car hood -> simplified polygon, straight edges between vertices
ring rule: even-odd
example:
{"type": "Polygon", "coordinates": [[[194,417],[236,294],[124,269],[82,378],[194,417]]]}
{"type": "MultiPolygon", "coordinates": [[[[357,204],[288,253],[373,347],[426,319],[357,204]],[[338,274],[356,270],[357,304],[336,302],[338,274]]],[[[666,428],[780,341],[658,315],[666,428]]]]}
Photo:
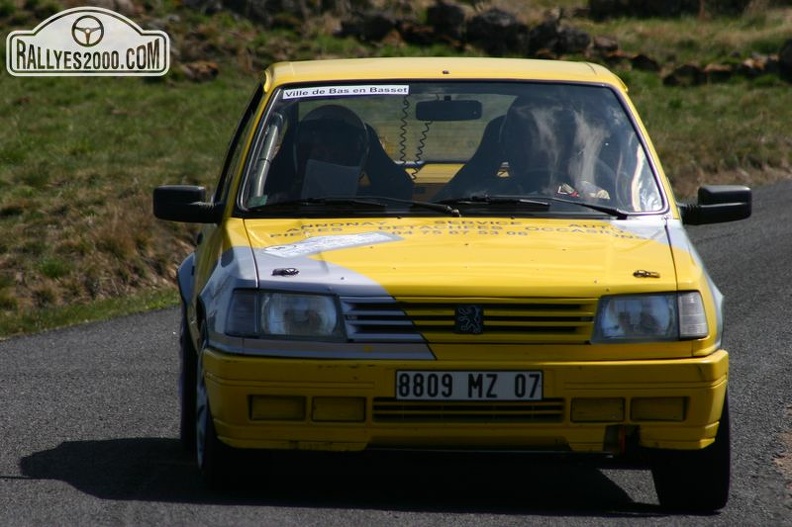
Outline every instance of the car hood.
{"type": "Polygon", "coordinates": [[[501,218],[413,218],[407,217],[351,220],[245,220],[245,227],[256,264],[260,287],[319,288],[347,294],[359,293],[362,286],[374,286],[393,296],[459,296],[482,297],[505,296],[597,296],[635,291],[667,291],[676,289],[676,276],[665,219],[645,218],[630,220],[509,219],[501,218]]]}

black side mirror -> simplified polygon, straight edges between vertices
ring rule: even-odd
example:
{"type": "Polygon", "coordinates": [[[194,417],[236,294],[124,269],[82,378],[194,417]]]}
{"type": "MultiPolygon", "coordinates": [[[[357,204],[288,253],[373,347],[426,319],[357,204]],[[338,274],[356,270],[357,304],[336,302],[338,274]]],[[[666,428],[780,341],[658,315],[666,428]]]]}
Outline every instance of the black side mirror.
{"type": "Polygon", "coordinates": [[[154,189],[153,198],[153,210],[155,217],[163,220],[193,223],[218,223],[222,215],[223,204],[206,202],[206,190],[204,186],[181,185],[164,185],[154,189]]]}
{"type": "Polygon", "coordinates": [[[708,185],[699,188],[696,203],[679,203],[683,223],[690,225],[699,225],[735,221],[750,217],[752,210],[752,194],[749,187],[738,185],[708,185]]]}

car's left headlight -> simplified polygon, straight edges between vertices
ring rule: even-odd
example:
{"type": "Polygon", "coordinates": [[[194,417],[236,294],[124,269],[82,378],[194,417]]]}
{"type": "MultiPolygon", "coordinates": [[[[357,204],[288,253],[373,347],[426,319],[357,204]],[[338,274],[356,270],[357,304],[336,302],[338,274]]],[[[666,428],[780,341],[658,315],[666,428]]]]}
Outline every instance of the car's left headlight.
{"type": "Polygon", "coordinates": [[[345,334],[337,301],[333,296],[317,294],[237,290],[233,294],[227,315],[226,326],[226,333],[233,336],[250,337],[301,338],[328,339],[335,340],[344,338],[345,334]]]}
{"type": "Polygon", "coordinates": [[[706,315],[701,294],[696,291],[676,293],[607,296],[600,299],[594,330],[593,342],[598,343],[610,342],[663,341],[695,339],[706,337],[709,333],[706,315]]]}

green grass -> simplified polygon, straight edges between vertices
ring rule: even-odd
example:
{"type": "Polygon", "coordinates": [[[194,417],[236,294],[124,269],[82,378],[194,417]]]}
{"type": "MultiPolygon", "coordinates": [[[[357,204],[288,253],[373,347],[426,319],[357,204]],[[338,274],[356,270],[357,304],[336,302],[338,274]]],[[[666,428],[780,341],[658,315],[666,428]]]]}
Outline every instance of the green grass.
{"type": "Polygon", "coordinates": [[[632,72],[628,77],[628,82],[633,81],[632,95],[650,133],[667,172],[679,194],[689,193],[692,184],[702,177],[741,172],[755,175],[755,182],[762,183],[762,172],[769,168],[788,169],[790,162],[789,146],[792,139],[784,115],[789,115],[792,102],[789,85],[779,80],[764,82],[737,80],[729,83],[708,85],[695,88],[671,88],[652,85],[644,79],[650,74],[632,72]]]}
{"type": "MultiPolygon", "coordinates": [[[[154,220],[151,211],[151,189],[163,183],[214,184],[231,134],[253,88],[257,71],[273,60],[376,55],[451,55],[454,50],[444,45],[418,48],[391,43],[373,46],[323,33],[332,21],[318,20],[301,28],[299,36],[283,29],[263,31],[224,12],[211,18],[181,8],[182,25],[167,28],[175,44],[186,50],[209,43],[204,52],[219,63],[220,75],[212,82],[194,83],[185,79],[176,63],[165,79],[45,77],[32,79],[0,75],[0,275],[0,338],[175,304],[175,268],[192,248],[195,227],[154,220]]],[[[771,174],[789,176],[792,111],[792,86],[773,75],[751,80],[743,79],[691,88],[664,87],[661,75],[622,67],[614,70],[625,80],[678,194],[684,197],[703,181],[762,184],[771,174]]],[[[775,53],[792,32],[792,8],[758,11],[742,17],[701,20],[691,17],[668,20],[611,20],[597,23],[577,18],[564,21],[598,35],[615,36],[624,52],[649,54],[667,68],[686,63],[732,63],[753,53],[775,53]]],[[[519,12],[536,20],[548,6],[578,7],[581,1],[529,2],[519,12]]],[[[32,28],[35,24],[15,3],[0,1],[0,28],[4,14],[32,28]]],[[[506,1],[504,9],[521,8],[506,1]]]]}
{"type": "Polygon", "coordinates": [[[122,298],[150,288],[172,286],[173,268],[187,252],[193,234],[189,227],[157,221],[151,214],[151,190],[162,183],[194,183],[211,185],[218,174],[231,132],[254,86],[254,76],[228,67],[220,78],[212,83],[153,82],[135,78],[0,78],[0,110],[5,126],[0,128],[0,242],[0,336],[15,328],[39,328],[44,312],[58,320],[68,319],[53,314],[62,306],[68,312],[73,306],[122,298]],[[15,318],[31,322],[20,324],[4,322],[15,318]]]}
{"type": "MultiPolygon", "coordinates": [[[[88,322],[108,320],[118,317],[151,310],[162,309],[178,306],[178,294],[174,288],[163,288],[159,289],[143,290],[138,293],[122,297],[110,298],[86,304],[79,304],[68,306],[49,307],[38,310],[21,312],[14,316],[0,315],[0,340],[12,335],[29,334],[88,322]]],[[[0,306],[2,306],[2,296],[0,296],[0,306]]]]}

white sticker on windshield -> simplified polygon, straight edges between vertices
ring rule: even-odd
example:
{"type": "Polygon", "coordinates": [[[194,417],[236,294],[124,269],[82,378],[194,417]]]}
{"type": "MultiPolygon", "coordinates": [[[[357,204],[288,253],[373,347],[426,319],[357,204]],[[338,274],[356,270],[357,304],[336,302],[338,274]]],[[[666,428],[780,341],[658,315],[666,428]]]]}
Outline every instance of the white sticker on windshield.
{"type": "Polygon", "coordinates": [[[368,232],[363,233],[344,235],[332,235],[308,238],[302,241],[293,244],[273,246],[266,248],[263,252],[273,256],[288,258],[298,257],[331,250],[402,240],[400,236],[382,232],[368,232]]]}
{"type": "Polygon", "coordinates": [[[342,86],[326,86],[286,89],[283,93],[283,99],[309,98],[316,97],[335,97],[369,95],[409,95],[409,85],[358,85],[352,86],[344,85],[342,86]]]}

